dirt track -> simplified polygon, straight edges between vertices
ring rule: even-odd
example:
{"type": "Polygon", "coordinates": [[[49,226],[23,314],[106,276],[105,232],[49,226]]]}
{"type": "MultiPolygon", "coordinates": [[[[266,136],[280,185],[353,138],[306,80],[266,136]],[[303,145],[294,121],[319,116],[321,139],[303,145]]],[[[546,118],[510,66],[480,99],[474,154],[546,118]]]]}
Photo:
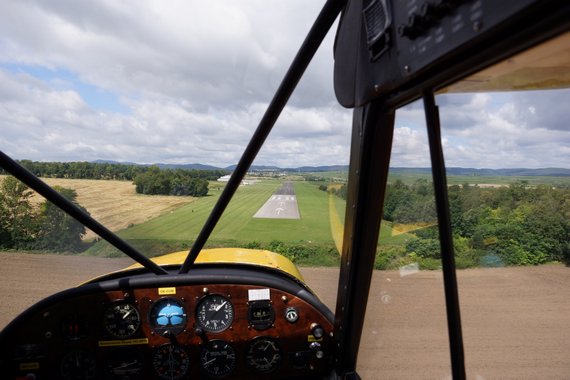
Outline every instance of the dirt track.
{"type": "MultiPolygon", "coordinates": [[[[544,266],[527,268],[478,269],[458,272],[468,378],[480,380],[497,379],[570,379],[570,269],[562,266],[544,266]]],[[[442,277],[440,272],[420,272],[401,277],[397,271],[375,272],[359,359],[359,372],[363,379],[450,379],[442,277]]],[[[130,259],[109,259],[82,257],[0,253],[0,296],[2,300],[0,328],[26,307],[46,296],[100,274],[130,265],[130,259]]],[[[301,268],[307,282],[334,311],[338,273],[338,269],[324,268],[301,268]]]]}

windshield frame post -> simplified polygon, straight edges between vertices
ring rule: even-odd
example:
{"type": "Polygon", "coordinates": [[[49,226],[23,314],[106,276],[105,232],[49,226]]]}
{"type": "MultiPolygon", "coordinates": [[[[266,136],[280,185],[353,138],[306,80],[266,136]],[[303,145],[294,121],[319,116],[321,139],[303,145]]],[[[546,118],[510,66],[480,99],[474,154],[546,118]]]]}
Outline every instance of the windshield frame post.
{"type": "Polygon", "coordinates": [[[438,226],[446,306],[452,376],[453,379],[466,379],[464,357],[464,351],[460,313],[460,309],[454,253],[453,239],[451,226],[445,164],[441,139],[441,132],[438,106],[435,102],[433,90],[429,89],[423,92],[424,109],[432,167],[432,171],[434,191],[438,222],[438,226]]]}
{"type": "Polygon", "coordinates": [[[385,196],[394,129],[395,114],[393,109],[388,109],[382,101],[377,101],[354,109],[346,211],[340,274],[337,293],[334,334],[338,347],[336,371],[342,379],[356,379],[360,378],[356,372],[357,359],[376,254],[385,196]]]}

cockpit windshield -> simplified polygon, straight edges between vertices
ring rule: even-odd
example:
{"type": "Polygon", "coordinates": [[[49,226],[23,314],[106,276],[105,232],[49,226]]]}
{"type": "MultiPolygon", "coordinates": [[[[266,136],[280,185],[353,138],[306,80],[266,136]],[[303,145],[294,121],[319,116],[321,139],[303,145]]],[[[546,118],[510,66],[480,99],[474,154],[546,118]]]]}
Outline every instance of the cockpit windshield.
{"type": "MultiPolygon", "coordinates": [[[[569,368],[565,353],[570,347],[566,328],[570,307],[565,297],[570,285],[568,238],[570,231],[570,130],[566,121],[570,116],[567,104],[570,98],[568,33],[441,89],[436,99],[440,114],[443,145],[447,169],[448,192],[461,306],[467,377],[475,379],[510,378],[528,379],[565,377],[569,368]]],[[[424,378],[450,379],[441,257],[431,171],[417,169],[431,165],[422,105],[419,101],[397,110],[390,173],[375,267],[368,306],[358,372],[366,378],[412,378],[420,372],[424,378]]]]}
{"type": "MultiPolygon", "coordinates": [[[[149,258],[190,249],[224,189],[244,149],[322,5],[260,4],[228,2],[206,7],[195,4],[93,4],[88,8],[11,3],[3,14],[3,39],[0,69],[3,84],[1,149],[149,258]],[[21,29],[20,24],[35,24],[37,28],[21,29]]],[[[339,250],[332,235],[341,242],[343,210],[337,210],[332,191],[346,182],[350,131],[350,112],[337,105],[332,89],[331,32],[287,106],[207,243],[206,248],[233,247],[268,250],[284,255],[300,266],[339,267],[339,250]]],[[[34,265],[33,260],[86,260],[85,264],[70,263],[86,270],[69,278],[68,287],[130,264],[120,251],[3,172],[2,179],[3,208],[20,201],[19,209],[10,211],[20,224],[3,223],[1,247],[6,252],[3,270],[7,274],[34,265]],[[67,254],[63,256],[30,256],[31,262],[20,263],[20,251],[67,254]]],[[[34,296],[34,301],[63,288],[57,285],[34,296]]],[[[20,311],[17,307],[5,316],[6,323],[20,311]]]]}
{"type": "Polygon", "coordinates": [[[567,295],[570,285],[570,34],[567,23],[554,15],[527,26],[533,10],[547,16],[547,2],[528,0],[503,6],[485,0],[451,1],[330,0],[325,2],[224,0],[213,2],[75,2],[7,1],[0,13],[0,298],[0,369],[14,378],[98,379],[197,378],[355,378],[506,379],[565,378],[570,372],[570,306],[567,295]],[[511,30],[516,48],[491,40],[511,30]]]}

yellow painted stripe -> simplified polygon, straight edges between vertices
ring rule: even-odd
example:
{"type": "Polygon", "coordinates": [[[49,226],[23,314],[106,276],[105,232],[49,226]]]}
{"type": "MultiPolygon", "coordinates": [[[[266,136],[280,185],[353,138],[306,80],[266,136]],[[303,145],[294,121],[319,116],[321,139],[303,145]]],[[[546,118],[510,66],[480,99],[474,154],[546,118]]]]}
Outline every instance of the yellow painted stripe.
{"type": "Polygon", "coordinates": [[[19,367],[21,371],[23,371],[36,370],[40,368],[40,366],[39,362],[30,362],[28,363],[20,363],[19,367]]]}
{"type": "Polygon", "coordinates": [[[341,255],[342,249],[342,243],[344,231],[344,227],[339,217],[335,204],[335,199],[332,197],[336,196],[330,193],[329,194],[329,217],[330,221],[331,233],[337,250],[341,255]]]}
{"type": "Polygon", "coordinates": [[[99,347],[109,347],[120,346],[139,345],[148,344],[149,341],[148,338],[142,338],[138,339],[120,340],[103,341],[99,341],[98,343],[99,347]]]}

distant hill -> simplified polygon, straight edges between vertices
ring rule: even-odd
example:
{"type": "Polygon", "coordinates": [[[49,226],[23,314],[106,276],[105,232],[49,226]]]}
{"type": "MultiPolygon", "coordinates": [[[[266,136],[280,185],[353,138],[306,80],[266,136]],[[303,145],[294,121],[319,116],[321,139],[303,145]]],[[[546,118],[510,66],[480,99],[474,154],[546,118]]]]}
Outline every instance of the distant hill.
{"type": "MultiPolygon", "coordinates": [[[[301,173],[310,172],[318,172],[341,171],[348,171],[348,165],[319,166],[307,166],[292,168],[283,168],[275,166],[252,165],[248,171],[253,172],[259,171],[260,172],[268,171],[291,172],[303,172],[301,173]]],[[[225,168],[227,170],[235,170],[237,165],[232,165],[225,168]]]]}
{"type": "MultiPolygon", "coordinates": [[[[518,168],[494,169],[481,168],[483,169],[470,168],[448,167],[446,169],[447,175],[476,176],[570,176],[570,169],[562,168],[542,168],[536,169],[518,168]]],[[[431,168],[417,168],[395,167],[390,169],[390,173],[428,174],[431,174],[431,168]]]]}
{"type": "MultiPolygon", "coordinates": [[[[250,171],[287,171],[287,169],[282,168],[275,166],[274,166],[253,165],[252,165],[249,170],[250,171]]],[[[226,170],[233,171],[238,166],[236,165],[231,165],[224,168],[226,170]]]]}
{"type": "Polygon", "coordinates": [[[222,168],[216,167],[214,166],[201,164],[197,163],[189,164],[166,164],[158,163],[157,166],[163,169],[176,169],[197,170],[225,170],[222,168]]]}
{"type": "Polygon", "coordinates": [[[306,166],[290,169],[284,169],[288,171],[305,172],[320,172],[341,171],[348,171],[348,165],[333,165],[331,166],[306,166]]]}
{"type": "Polygon", "coordinates": [[[92,163],[99,164],[117,164],[128,165],[139,166],[143,166],[143,165],[132,162],[121,162],[110,160],[94,160],[96,161],[91,161],[92,163]]]}
{"type": "Polygon", "coordinates": [[[225,170],[222,168],[210,165],[206,165],[197,163],[189,164],[166,164],[162,163],[148,164],[141,164],[130,162],[121,162],[110,160],[96,160],[92,163],[103,164],[120,164],[124,165],[145,166],[152,166],[156,165],[162,169],[175,169],[198,170],[225,170]]]}
{"type": "MultiPolygon", "coordinates": [[[[496,169],[480,168],[447,167],[447,174],[451,176],[455,175],[468,176],[559,176],[561,177],[570,176],[570,169],[564,168],[541,168],[537,169],[519,168],[496,169]]],[[[252,165],[250,171],[254,172],[256,171],[265,172],[269,171],[282,172],[296,172],[300,173],[317,172],[348,171],[348,165],[314,166],[305,166],[293,168],[283,168],[275,166],[252,165]]],[[[169,164],[159,163],[154,165],[167,169],[173,169],[218,170],[224,170],[231,171],[235,170],[236,165],[231,165],[223,168],[214,166],[197,163],[189,164],[169,164]]],[[[431,174],[431,168],[427,167],[391,167],[390,172],[394,174],[402,173],[415,174],[431,174]]],[[[121,164],[130,165],[150,166],[152,164],[139,164],[128,162],[121,162],[105,160],[97,160],[93,163],[121,164]]]]}

